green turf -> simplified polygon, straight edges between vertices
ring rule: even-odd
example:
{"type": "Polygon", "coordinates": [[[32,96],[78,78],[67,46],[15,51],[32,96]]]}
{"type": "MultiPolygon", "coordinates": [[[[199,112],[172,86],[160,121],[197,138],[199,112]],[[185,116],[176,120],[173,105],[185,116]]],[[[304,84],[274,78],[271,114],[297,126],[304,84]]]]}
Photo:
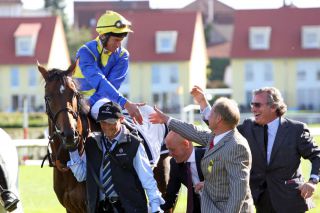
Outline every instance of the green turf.
{"type": "MultiPolygon", "coordinates": [[[[19,189],[21,196],[21,198],[25,213],[59,213],[65,212],[61,205],[59,203],[55,195],[53,190],[52,177],[52,169],[46,166],[41,169],[40,166],[20,166],[19,181],[19,189]]],[[[177,204],[175,213],[184,213],[186,205],[186,189],[184,186],[181,191],[181,195],[177,204]]],[[[320,183],[317,187],[317,190],[314,194],[314,200],[317,207],[307,212],[314,213],[320,213],[320,183]]],[[[310,168],[310,163],[307,161],[303,161],[302,166],[303,173],[305,178],[309,178],[310,168]]],[[[316,140],[319,145],[320,143],[320,137],[317,137],[316,140]]]]}
{"type": "Polygon", "coordinates": [[[53,190],[53,184],[52,169],[45,165],[44,168],[40,168],[40,166],[20,166],[19,177],[19,190],[21,195],[21,199],[24,210],[25,213],[62,213],[66,212],[62,207],[58,201],[53,190]]]}

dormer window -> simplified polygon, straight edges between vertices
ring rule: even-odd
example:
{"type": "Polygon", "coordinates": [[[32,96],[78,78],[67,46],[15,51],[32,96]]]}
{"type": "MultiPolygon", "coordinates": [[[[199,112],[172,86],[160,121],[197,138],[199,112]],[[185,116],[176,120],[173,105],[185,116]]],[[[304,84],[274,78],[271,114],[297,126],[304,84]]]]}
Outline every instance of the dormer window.
{"type": "Polygon", "coordinates": [[[38,34],[41,27],[41,23],[35,23],[29,24],[23,23],[19,25],[14,34],[15,38],[15,48],[16,56],[33,56],[34,54],[35,49],[37,41],[38,34]]]}
{"type": "Polygon", "coordinates": [[[320,27],[319,25],[317,26],[302,26],[302,37],[301,35],[302,41],[302,48],[307,49],[320,49],[320,27]]]}
{"type": "Polygon", "coordinates": [[[263,27],[250,27],[249,32],[249,43],[250,49],[255,50],[267,50],[270,48],[271,32],[271,27],[265,26],[263,27]]]}
{"type": "Polygon", "coordinates": [[[176,50],[177,35],[178,35],[177,31],[157,31],[156,34],[156,53],[174,53],[176,50]]]}

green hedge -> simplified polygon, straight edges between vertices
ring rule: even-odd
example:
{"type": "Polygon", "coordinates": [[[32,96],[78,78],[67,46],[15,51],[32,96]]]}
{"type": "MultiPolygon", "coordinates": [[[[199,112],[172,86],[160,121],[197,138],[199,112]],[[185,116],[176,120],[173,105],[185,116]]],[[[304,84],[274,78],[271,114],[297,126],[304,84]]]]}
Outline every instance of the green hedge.
{"type": "MultiPolygon", "coordinates": [[[[24,117],[23,113],[17,113],[0,113],[0,127],[3,128],[16,128],[23,127],[23,117],[24,117]]],[[[46,114],[44,113],[29,113],[29,119],[28,123],[29,127],[43,127],[48,125],[48,118],[46,114]]]]}

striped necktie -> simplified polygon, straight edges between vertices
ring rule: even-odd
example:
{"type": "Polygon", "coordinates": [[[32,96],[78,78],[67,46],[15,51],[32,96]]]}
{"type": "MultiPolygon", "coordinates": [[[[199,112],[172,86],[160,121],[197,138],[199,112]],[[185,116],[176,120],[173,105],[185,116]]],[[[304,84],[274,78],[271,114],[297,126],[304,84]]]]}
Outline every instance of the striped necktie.
{"type": "MultiPolygon", "coordinates": [[[[104,141],[105,149],[106,150],[104,155],[103,164],[103,168],[102,183],[105,193],[106,197],[109,197],[114,190],[114,186],[112,182],[111,168],[110,159],[110,151],[112,144],[113,143],[108,140],[102,140],[104,141]]],[[[115,138],[111,141],[116,142],[115,138]]]]}

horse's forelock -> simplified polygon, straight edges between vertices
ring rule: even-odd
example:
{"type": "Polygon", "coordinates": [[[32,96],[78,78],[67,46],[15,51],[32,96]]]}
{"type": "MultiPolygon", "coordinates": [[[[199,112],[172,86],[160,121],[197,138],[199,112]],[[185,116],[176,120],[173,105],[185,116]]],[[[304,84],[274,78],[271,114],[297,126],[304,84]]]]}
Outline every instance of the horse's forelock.
{"type": "Polygon", "coordinates": [[[57,69],[53,69],[48,71],[48,75],[46,81],[49,82],[55,80],[59,80],[65,78],[63,77],[67,75],[67,72],[62,70],[57,69]]]}
{"type": "Polygon", "coordinates": [[[45,78],[46,83],[48,83],[54,81],[61,81],[61,83],[66,84],[70,81],[74,84],[75,88],[71,88],[76,91],[77,91],[79,87],[78,86],[77,82],[75,82],[69,75],[68,77],[68,72],[66,71],[61,70],[57,69],[53,69],[48,71],[48,75],[46,79],[45,78]]]}

